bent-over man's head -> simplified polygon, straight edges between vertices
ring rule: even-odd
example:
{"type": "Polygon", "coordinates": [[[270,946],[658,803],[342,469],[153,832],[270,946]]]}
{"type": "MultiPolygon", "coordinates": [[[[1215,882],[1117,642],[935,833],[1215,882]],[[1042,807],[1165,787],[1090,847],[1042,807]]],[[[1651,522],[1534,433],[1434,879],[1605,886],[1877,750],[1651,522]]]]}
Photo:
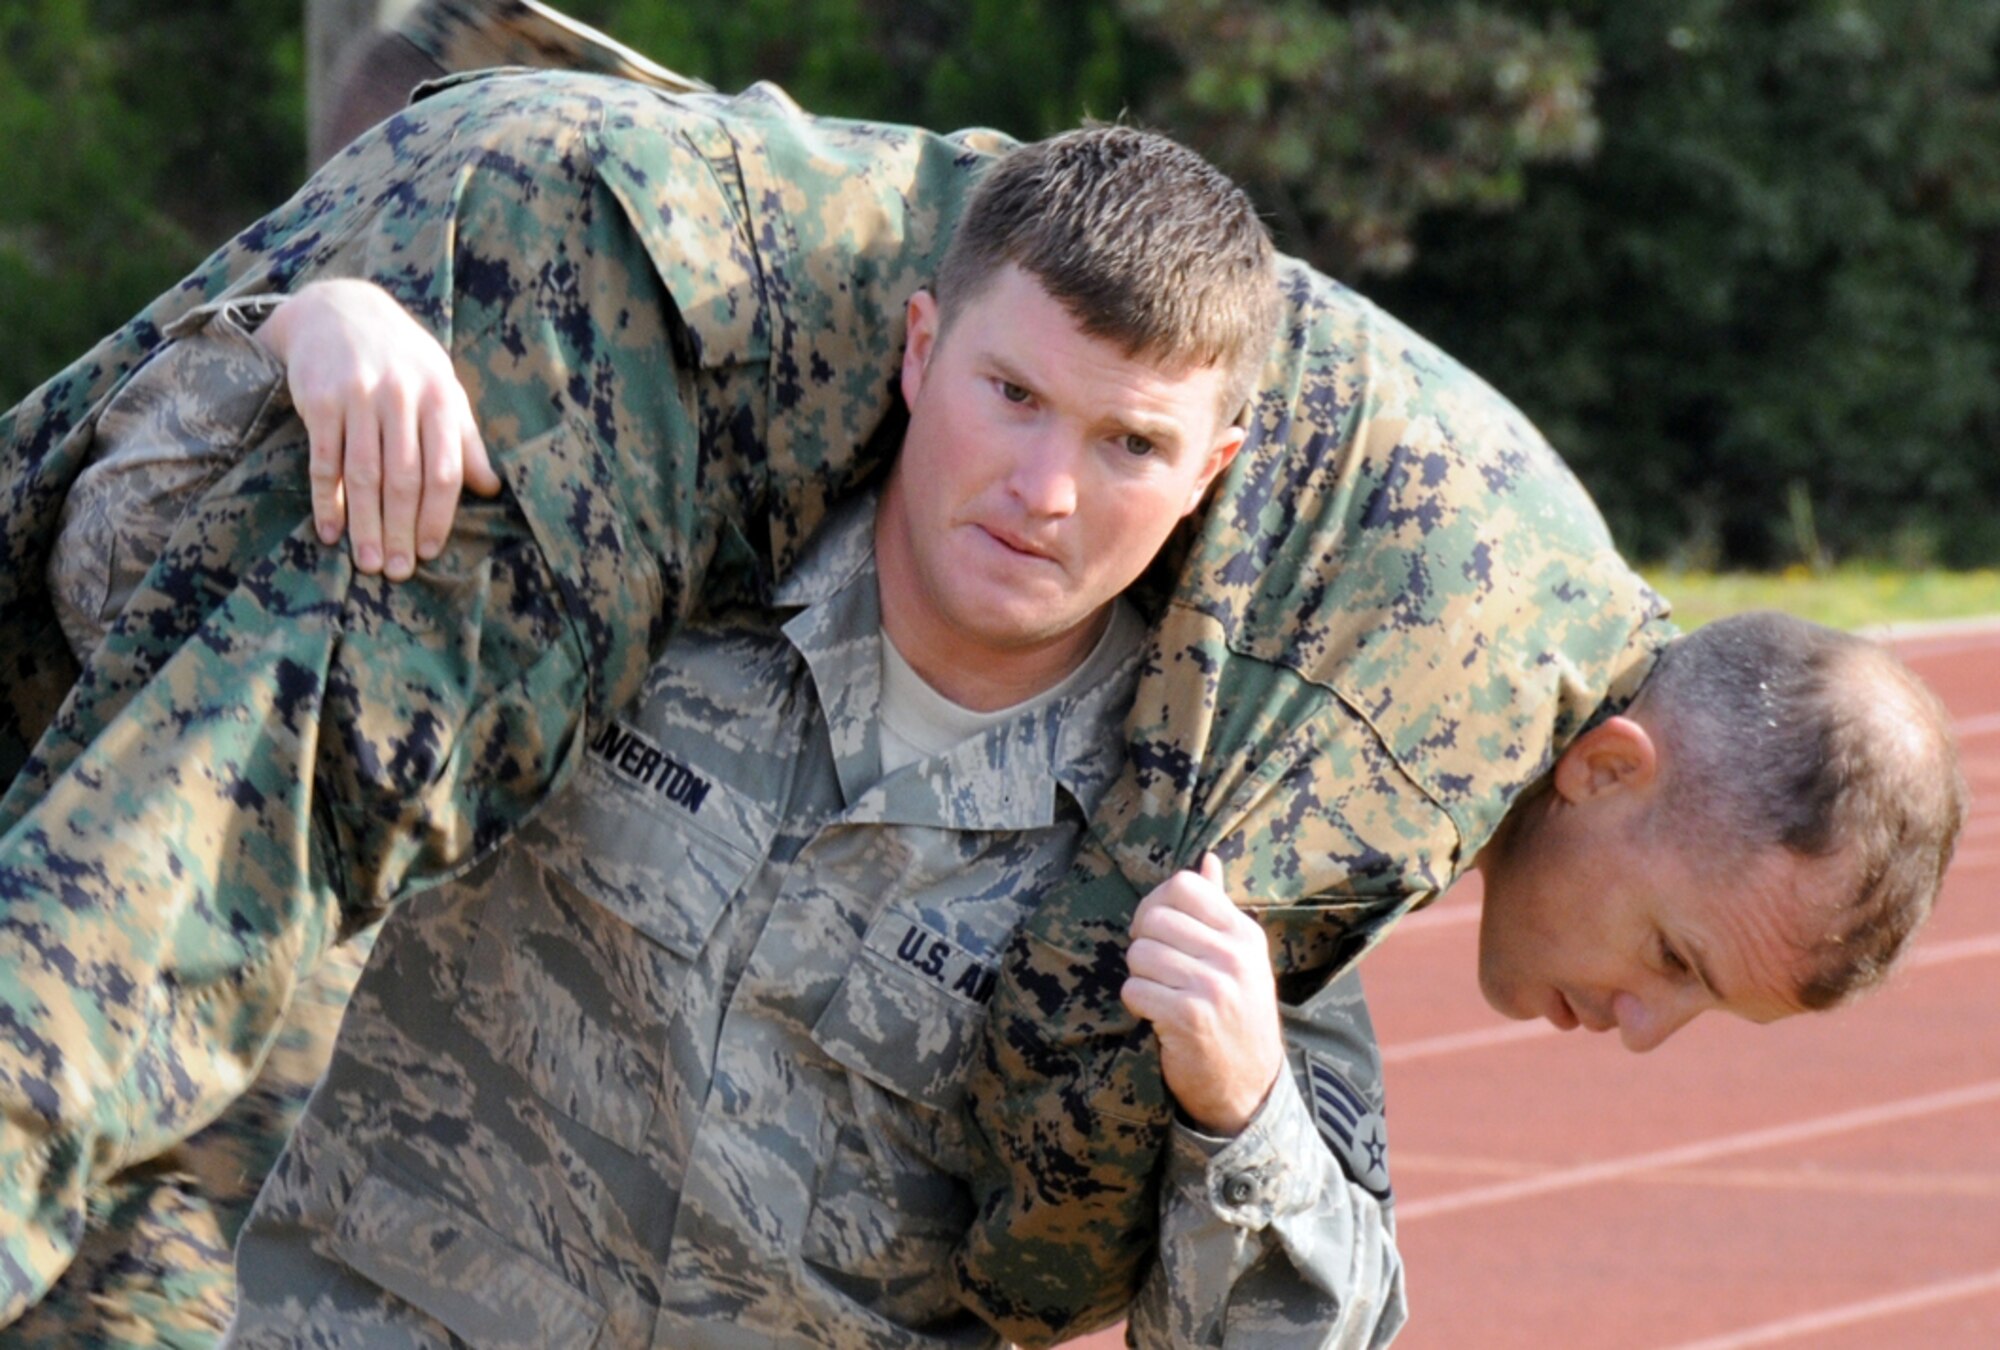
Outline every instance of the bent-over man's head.
{"type": "Polygon", "coordinates": [[[1777,614],[1752,614],[1711,624],[1672,643],[1628,714],[1607,719],[1572,742],[1543,782],[1516,806],[1478,861],[1486,885],[1479,976],[1489,1003],[1510,1017],[1544,1017],[1560,1028],[1618,1029],[1629,1049],[1650,1050],[1703,1010],[1724,1009],[1758,1022],[1837,1005],[1881,982],[1933,904],[1967,809],[1947,714],[1937,699],[1883,647],[1867,640],[1777,614]]]}

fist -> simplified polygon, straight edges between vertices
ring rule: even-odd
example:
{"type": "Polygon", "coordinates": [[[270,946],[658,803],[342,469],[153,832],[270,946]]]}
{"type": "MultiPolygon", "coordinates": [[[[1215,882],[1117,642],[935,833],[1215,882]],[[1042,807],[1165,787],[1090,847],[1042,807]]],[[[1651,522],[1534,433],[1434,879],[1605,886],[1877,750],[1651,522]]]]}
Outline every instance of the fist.
{"type": "Polygon", "coordinates": [[[1146,896],[1134,915],[1122,1001],[1133,1014],[1151,1023],[1159,1039],[1164,1080],[1185,1114],[1206,1132],[1227,1137],[1240,1133],[1262,1105],[1285,1062],[1282,1031],[1269,948],[1263,929],[1236,906],[1223,888],[1221,862],[1211,853],[1203,856],[1201,872],[1180,871],[1146,896]]]}

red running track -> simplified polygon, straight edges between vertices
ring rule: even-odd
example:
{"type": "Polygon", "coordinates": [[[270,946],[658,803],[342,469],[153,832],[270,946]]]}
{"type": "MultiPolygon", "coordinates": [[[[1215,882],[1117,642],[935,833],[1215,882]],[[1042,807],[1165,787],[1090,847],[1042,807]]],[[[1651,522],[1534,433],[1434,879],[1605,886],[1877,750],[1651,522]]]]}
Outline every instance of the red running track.
{"type": "MultiPolygon", "coordinates": [[[[1936,914],[1891,985],[1850,1008],[1764,1027],[1707,1015],[1646,1057],[1624,1053],[1616,1038],[1503,1020],[1485,1008],[1475,982],[1478,881],[1471,879],[1395,931],[1363,968],[1386,1061],[1390,1155],[1413,1314],[1397,1350],[1527,1350],[1588,1345],[1616,1350],[1717,1350],[1769,1346],[1838,1350],[1884,1347],[1984,1350],[2000,1345],[2000,906],[2000,626],[1898,641],[1898,651],[1945,699],[1955,719],[1974,807],[1936,914]]],[[[1108,1350],[1123,1334],[1101,1333],[1074,1346],[1108,1350]]]]}

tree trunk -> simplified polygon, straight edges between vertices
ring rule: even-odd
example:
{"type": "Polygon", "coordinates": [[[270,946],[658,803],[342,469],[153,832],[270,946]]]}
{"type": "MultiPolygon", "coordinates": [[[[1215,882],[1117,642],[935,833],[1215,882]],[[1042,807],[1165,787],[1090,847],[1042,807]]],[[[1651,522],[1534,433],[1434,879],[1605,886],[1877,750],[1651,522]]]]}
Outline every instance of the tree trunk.
{"type": "Polygon", "coordinates": [[[351,73],[349,68],[366,37],[393,23],[414,5],[415,0],[305,0],[305,52],[308,146],[311,167],[316,168],[340,146],[332,142],[340,93],[351,73]]]}

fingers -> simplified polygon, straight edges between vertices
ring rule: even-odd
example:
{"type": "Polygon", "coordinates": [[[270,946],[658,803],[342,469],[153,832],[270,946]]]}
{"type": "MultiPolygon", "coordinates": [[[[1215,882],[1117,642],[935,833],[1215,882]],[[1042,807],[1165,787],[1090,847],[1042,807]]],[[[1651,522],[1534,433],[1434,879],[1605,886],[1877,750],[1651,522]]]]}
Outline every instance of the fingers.
{"type": "Polygon", "coordinates": [[[1139,991],[1151,1014],[1127,1000],[1135,1013],[1154,1021],[1174,995],[1192,995],[1197,1002],[1217,1002],[1239,997],[1239,991],[1259,991],[1272,980],[1268,939],[1261,926],[1241,911],[1222,888],[1221,863],[1211,852],[1203,857],[1201,873],[1181,871],[1149,893],[1135,912],[1127,955],[1128,981],[1153,987],[1139,991]]]}
{"type": "Polygon", "coordinates": [[[444,547],[464,486],[489,497],[502,488],[473,420],[470,404],[446,350],[384,291],[363,281],[337,280],[312,284],[279,306],[258,332],[258,338],[285,363],[293,400],[310,436],[309,471],[315,528],[323,542],[334,545],[345,528],[357,569],[401,580],[412,575],[418,563],[436,558],[444,547]]]}
{"type": "Polygon", "coordinates": [[[1195,958],[1234,959],[1233,952],[1244,946],[1251,933],[1262,933],[1245,917],[1246,928],[1233,923],[1225,927],[1215,925],[1199,915],[1164,905],[1136,917],[1132,930],[1134,950],[1150,944],[1195,958]]]}
{"type": "MultiPolygon", "coordinates": [[[[383,465],[381,500],[384,571],[392,580],[406,580],[414,571],[417,552],[418,517],[428,495],[423,440],[441,435],[442,431],[422,422],[423,414],[395,400],[381,410],[383,465]]],[[[452,466],[451,505],[456,503],[456,462],[452,466]]]]}
{"type": "Polygon", "coordinates": [[[309,434],[309,476],[312,506],[317,532],[321,542],[330,546],[338,542],[346,523],[342,473],[345,449],[341,408],[338,404],[315,400],[310,405],[299,400],[297,410],[309,434]]]}
{"type": "Polygon", "coordinates": [[[1163,1079],[1186,1115],[1204,1128],[1229,1136],[1241,1130],[1254,1115],[1283,1064],[1284,1049],[1268,940],[1261,926],[1237,908],[1224,889],[1219,859],[1205,855],[1199,872],[1181,871],[1149,893],[1134,913],[1122,1000],[1131,1013],[1151,1024],[1159,1039],[1163,1079]]]}
{"type": "Polygon", "coordinates": [[[1163,1036],[1185,1035],[1207,1038],[1219,1034],[1227,1003],[1243,983],[1239,976],[1196,956],[1150,940],[1141,940],[1128,949],[1127,979],[1121,989],[1121,1000],[1134,1015],[1152,1023],[1163,1036]]]}
{"type": "Polygon", "coordinates": [[[1261,929],[1246,918],[1244,927],[1221,931],[1185,914],[1164,911],[1156,916],[1143,936],[1137,933],[1127,952],[1128,978],[1146,981],[1166,991],[1211,1000],[1235,997],[1238,990],[1257,990],[1271,982],[1268,943],[1261,929]]]}
{"type": "Polygon", "coordinates": [[[421,441],[425,451],[413,468],[408,491],[411,496],[421,490],[421,506],[412,515],[416,555],[426,561],[434,559],[442,548],[458,503],[461,484],[462,449],[455,448],[451,454],[438,454],[435,449],[451,441],[462,442],[446,408],[431,400],[421,412],[421,441]]]}
{"type": "Polygon", "coordinates": [[[405,386],[390,383],[379,390],[358,434],[350,421],[344,471],[349,493],[350,535],[358,568],[368,573],[379,569],[395,581],[410,578],[418,561],[431,561],[441,553],[456,515],[466,472],[476,465],[481,495],[494,496],[500,486],[457,384],[434,379],[422,388],[413,410],[405,386]]]}
{"type": "Polygon", "coordinates": [[[349,542],[355,565],[361,572],[373,574],[381,571],[383,563],[383,518],[381,494],[384,471],[383,427],[376,416],[363,416],[347,420],[343,477],[346,494],[349,542]]]}
{"type": "Polygon", "coordinates": [[[1198,1015],[1197,1006],[1207,1008],[1213,1005],[1191,1005],[1182,990],[1141,975],[1128,967],[1128,976],[1120,990],[1121,1003],[1136,1017],[1154,1026],[1156,1032],[1180,1033],[1190,1017],[1198,1015]]]}
{"type": "Polygon", "coordinates": [[[431,561],[443,551],[465,486],[482,496],[495,496],[502,487],[474,423],[468,399],[440,350],[440,367],[418,381],[415,413],[405,414],[406,385],[384,386],[375,418],[384,429],[381,501],[385,571],[392,579],[403,580],[412,574],[416,561],[431,561]]]}
{"type": "MultiPolygon", "coordinates": [[[[487,497],[496,495],[501,491],[502,483],[490,460],[468,405],[463,412],[462,458],[464,467],[464,484],[476,495],[487,497]]],[[[459,397],[465,397],[461,388],[459,397]]]]}
{"type": "Polygon", "coordinates": [[[1210,928],[1226,932],[1239,930],[1245,925],[1256,926],[1240,910],[1225,890],[1220,860],[1211,852],[1203,856],[1201,872],[1183,871],[1175,874],[1147,895],[1135,912],[1132,930],[1135,937],[1145,936],[1161,914],[1176,913],[1190,917],[1210,928]]]}

